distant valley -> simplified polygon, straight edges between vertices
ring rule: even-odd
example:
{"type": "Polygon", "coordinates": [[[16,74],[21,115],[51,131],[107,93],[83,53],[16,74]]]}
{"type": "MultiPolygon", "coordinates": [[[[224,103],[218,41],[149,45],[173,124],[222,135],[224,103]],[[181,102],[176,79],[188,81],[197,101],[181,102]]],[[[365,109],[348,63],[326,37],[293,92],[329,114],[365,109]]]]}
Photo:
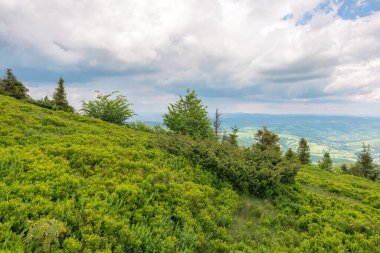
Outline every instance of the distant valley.
{"type": "MultiPolygon", "coordinates": [[[[250,146],[255,142],[254,137],[255,132],[261,127],[266,126],[271,130],[277,133],[281,138],[281,144],[284,150],[290,147],[296,150],[299,138],[303,137],[307,139],[311,148],[312,160],[316,161],[320,159],[323,152],[329,151],[335,163],[347,163],[354,162],[356,158],[356,153],[360,151],[363,143],[370,144],[376,162],[380,162],[380,117],[374,117],[331,116],[307,115],[280,115],[258,114],[226,114],[222,114],[222,129],[228,132],[235,124],[239,129],[239,144],[245,146],[250,146]]],[[[157,121],[145,121],[147,124],[152,125],[161,124],[157,121]]]]}

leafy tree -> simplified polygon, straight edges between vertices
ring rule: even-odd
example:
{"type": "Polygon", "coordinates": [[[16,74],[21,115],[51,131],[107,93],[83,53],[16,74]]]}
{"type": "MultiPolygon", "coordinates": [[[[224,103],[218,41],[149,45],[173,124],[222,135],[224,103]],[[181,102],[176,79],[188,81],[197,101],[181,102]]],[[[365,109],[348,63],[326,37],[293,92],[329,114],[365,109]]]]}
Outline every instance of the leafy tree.
{"type": "Polygon", "coordinates": [[[357,160],[353,168],[352,169],[352,174],[363,177],[373,180],[375,180],[378,176],[378,172],[376,169],[371,152],[370,145],[365,145],[363,142],[362,150],[357,156],[357,160]]]}
{"type": "Polygon", "coordinates": [[[299,141],[299,143],[297,151],[298,157],[302,165],[303,164],[310,164],[310,149],[306,140],[307,139],[301,138],[299,141]]]}
{"type": "Polygon", "coordinates": [[[263,127],[263,129],[259,129],[256,133],[255,135],[255,139],[257,142],[258,143],[254,144],[262,150],[266,150],[269,149],[279,151],[281,150],[279,143],[280,138],[279,138],[277,134],[267,129],[267,127],[263,127]]]}
{"type": "Polygon", "coordinates": [[[27,99],[28,97],[28,93],[27,95],[28,90],[24,85],[23,83],[18,80],[17,79],[13,73],[11,69],[7,68],[4,77],[0,81],[0,94],[8,95],[17,99],[27,99]]]}
{"type": "Polygon", "coordinates": [[[238,136],[237,133],[239,129],[235,126],[230,129],[232,130],[230,134],[229,132],[229,137],[228,141],[233,145],[237,146],[238,145],[238,141],[237,140],[238,136]]]}
{"type": "Polygon", "coordinates": [[[215,117],[213,124],[214,128],[215,135],[218,137],[221,132],[221,113],[219,113],[218,108],[216,108],[215,117]]]}
{"type": "Polygon", "coordinates": [[[54,102],[56,106],[55,107],[56,109],[65,111],[70,112],[74,112],[74,108],[70,106],[67,100],[66,95],[64,83],[64,79],[61,77],[58,82],[58,86],[55,91],[53,95],[53,102],[54,102]]]}
{"type": "Polygon", "coordinates": [[[175,103],[168,106],[168,113],[163,115],[163,121],[164,125],[168,127],[172,132],[191,136],[194,138],[214,138],[215,136],[214,132],[211,126],[211,122],[206,111],[207,107],[203,105],[201,100],[197,96],[194,90],[188,89],[185,97],[180,96],[180,100],[175,103]]]}
{"type": "Polygon", "coordinates": [[[97,94],[96,100],[89,101],[87,102],[83,101],[81,110],[83,114],[94,118],[98,118],[108,122],[117,124],[121,125],[125,124],[128,119],[135,115],[134,111],[130,108],[132,104],[128,102],[128,100],[125,96],[121,95],[117,95],[114,99],[111,99],[111,95],[112,96],[118,92],[113,92],[109,94],[104,95],[97,91],[98,95],[97,94]]]}
{"type": "Polygon", "coordinates": [[[321,161],[320,160],[318,165],[321,169],[325,170],[330,171],[332,170],[332,160],[329,153],[327,152],[326,151],[323,155],[323,157],[321,161]]]}

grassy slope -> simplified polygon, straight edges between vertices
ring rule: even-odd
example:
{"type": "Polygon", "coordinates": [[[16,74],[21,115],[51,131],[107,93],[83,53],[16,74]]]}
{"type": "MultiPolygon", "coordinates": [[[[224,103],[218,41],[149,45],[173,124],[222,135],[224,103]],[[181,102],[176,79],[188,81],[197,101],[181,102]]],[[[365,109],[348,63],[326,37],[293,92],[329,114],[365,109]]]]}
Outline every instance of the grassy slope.
{"type": "Polygon", "coordinates": [[[259,252],[380,252],[380,183],[348,175],[339,175],[324,171],[314,167],[305,167],[298,173],[296,187],[284,188],[281,195],[273,200],[260,200],[245,196],[241,198],[239,210],[230,229],[230,233],[234,236],[236,241],[242,241],[252,249],[259,252]]]}
{"type": "Polygon", "coordinates": [[[105,251],[124,252],[132,250],[136,252],[153,251],[169,252],[178,251],[203,251],[211,245],[222,247],[231,240],[226,229],[238,204],[238,195],[227,185],[223,185],[211,175],[198,168],[191,168],[185,160],[155,149],[151,149],[145,144],[152,135],[77,115],[47,110],[0,95],[0,232],[0,249],[22,252],[28,250],[55,251],[62,248],[67,252],[85,251],[92,252],[98,249],[105,251]],[[43,233],[50,229],[59,231],[60,238],[43,233]],[[59,226],[53,227],[51,220],[57,220],[59,226]]]}
{"type": "Polygon", "coordinates": [[[380,252],[380,187],[378,183],[346,175],[338,175],[310,167],[303,168],[297,177],[297,184],[292,187],[284,187],[274,200],[265,200],[244,196],[239,197],[227,184],[223,184],[213,176],[198,168],[193,168],[182,158],[169,155],[161,150],[148,148],[147,141],[152,135],[113,125],[97,120],[66,113],[46,110],[0,95],[0,232],[0,249],[7,249],[11,252],[42,249],[53,251],[74,252],[91,252],[99,249],[105,252],[141,252],[157,250],[163,252],[183,251],[214,252],[240,251],[245,252],[380,252]],[[40,233],[46,228],[60,232],[61,237],[56,238],[40,233]],[[57,220],[62,226],[53,226],[51,220],[57,220]],[[44,245],[32,244],[44,240],[50,243],[44,245]]]}

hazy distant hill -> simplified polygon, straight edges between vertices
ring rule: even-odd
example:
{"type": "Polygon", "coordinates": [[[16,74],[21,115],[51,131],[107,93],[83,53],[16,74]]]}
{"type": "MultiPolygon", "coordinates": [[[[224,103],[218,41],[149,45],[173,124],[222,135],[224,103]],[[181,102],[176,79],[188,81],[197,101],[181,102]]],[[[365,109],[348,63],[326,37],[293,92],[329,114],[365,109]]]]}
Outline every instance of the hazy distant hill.
{"type": "MultiPolygon", "coordinates": [[[[222,114],[222,121],[223,129],[228,132],[230,128],[236,125],[239,129],[239,144],[248,146],[254,143],[254,134],[259,127],[266,126],[281,136],[281,144],[285,150],[289,147],[296,149],[299,137],[305,137],[308,141],[311,147],[312,157],[314,161],[319,160],[323,151],[329,151],[335,162],[353,162],[356,158],[355,153],[360,150],[363,142],[372,146],[374,155],[377,162],[380,162],[380,117],[374,117],[331,116],[307,115],[279,115],[257,114],[222,114]]],[[[161,123],[157,121],[148,121],[148,125],[155,125],[161,123]]]]}
{"type": "Polygon", "coordinates": [[[254,134],[257,129],[263,126],[266,126],[277,133],[281,136],[281,145],[285,148],[291,147],[296,149],[299,137],[305,137],[310,143],[313,160],[318,160],[323,151],[329,151],[336,162],[342,162],[353,161],[356,159],[355,155],[361,148],[363,142],[372,146],[374,155],[379,162],[380,158],[380,118],[374,117],[327,116],[309,115],[276,115],[254,114],[223,114],[223,128],[228,131],[232,126],[237,125],[239,128],[239,141],[241,145],[251,145],[254,141],[254,134]]]}

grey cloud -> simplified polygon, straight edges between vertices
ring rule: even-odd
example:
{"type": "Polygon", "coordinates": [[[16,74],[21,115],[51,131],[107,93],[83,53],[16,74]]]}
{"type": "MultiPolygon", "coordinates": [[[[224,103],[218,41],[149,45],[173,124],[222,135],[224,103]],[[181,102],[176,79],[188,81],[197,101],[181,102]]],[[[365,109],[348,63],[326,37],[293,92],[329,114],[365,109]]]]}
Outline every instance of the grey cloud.
{"type": "Polygon", "coordinates": [[[321,0],[300,1],[296,0],[280,1],[230,1],[202,0],[186,1],[121,1],[117,0],[103,1],[37,1],[29,2],[16,0],[0,2],[0,66],[13,67],[20,78],[36,88],[44,83],[54,84],[60,75],[64,76],[71,88],[82,88],[86,90],[77,89],[78,95],[91,89],[120,90],[129,94],[146,108],[154,102],[161,108],[189,88],[196,89],[205,100],[210,101],[219,98],[236,104],[236,108],[248,108],[245,103],[313,103],[317,104],[343,101],[360,102],[376,102],[380,93],[376,71],[380,54],[378,39],[380,19],[379,13],[351,21],[340,18],[332,0],[329,12],[313,12],[313,19],[300,27],[293,23],[320,5],[321,0]]]}

